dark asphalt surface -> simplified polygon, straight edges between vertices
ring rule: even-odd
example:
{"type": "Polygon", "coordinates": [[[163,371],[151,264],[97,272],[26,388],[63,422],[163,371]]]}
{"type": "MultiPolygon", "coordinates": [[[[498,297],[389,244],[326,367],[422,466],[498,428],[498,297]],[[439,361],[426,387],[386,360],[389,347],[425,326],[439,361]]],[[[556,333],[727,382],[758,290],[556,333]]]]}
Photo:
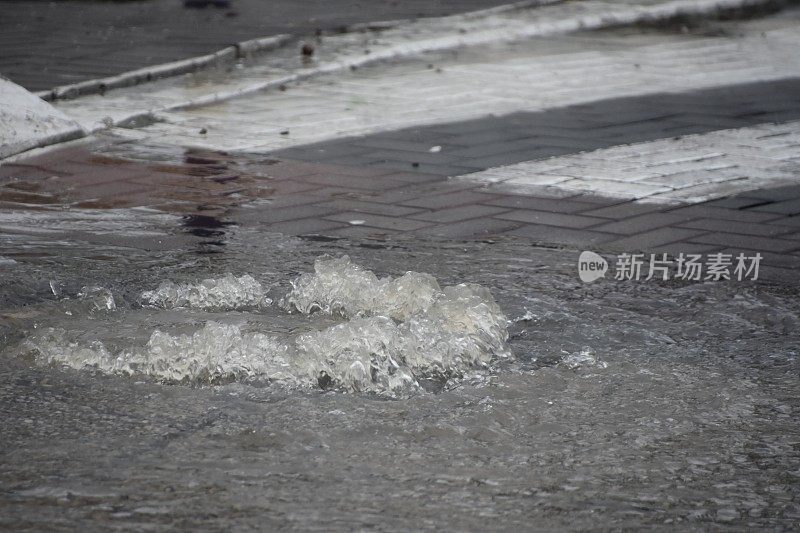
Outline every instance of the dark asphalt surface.
{"type": "Polygon", "coordinates": [[[0,5],[0,74],[31,90],[45,90],[58,86],[116,74],[151,65],[209,53],[239,41],[282,33],[301,35],[312,34],[317,30],[336,30],[349,25],[365,22],[454,14],[506,4],[510,0],[305,0],[301,2],[290,0],[230,0],[228,6],[209,5],[201,8],[186,8],[182,0],[149,0],[121,2],[77,1],[1,0],[0,5]]]}

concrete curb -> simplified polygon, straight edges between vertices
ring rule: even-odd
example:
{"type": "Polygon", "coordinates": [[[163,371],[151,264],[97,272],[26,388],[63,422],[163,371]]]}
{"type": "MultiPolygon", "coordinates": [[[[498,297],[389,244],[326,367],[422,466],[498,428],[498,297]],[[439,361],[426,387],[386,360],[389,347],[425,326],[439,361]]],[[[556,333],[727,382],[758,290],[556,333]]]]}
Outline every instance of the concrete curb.
{"type": "Polygon", "coordinates": [[[274,36],[254,39],[237,43],[210,54],[162,64],[126,72],[115,76],[93,80],[57,87],[51,90],[38,92],[35,94],[46,101],[69,99],[92,94],[103,94],[109,90],[137,85],[155,80],[194,72],[232,62],[257,53],[271,51],[284,45],[290,41],[292,37],[286,33],[274,36]]]}

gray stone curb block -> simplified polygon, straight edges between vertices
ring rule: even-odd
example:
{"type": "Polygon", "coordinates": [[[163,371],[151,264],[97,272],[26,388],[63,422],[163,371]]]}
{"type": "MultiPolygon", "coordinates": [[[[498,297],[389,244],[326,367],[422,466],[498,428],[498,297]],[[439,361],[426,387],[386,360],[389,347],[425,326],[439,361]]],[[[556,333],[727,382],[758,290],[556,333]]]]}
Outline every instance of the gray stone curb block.
{"type": "Polygon", "coordinates": [[[42,91],[35,94],[46,101],[75,98],[80,96],[92,94],[102,94],[109,90],[137,85],[159,79],[193,72],[229,63],[256,53],[269,51],[280,47],[291,41],[291,36],[287,34],[254,39],[237,43],[210,54],[148,67],[131,71],[115,76],[58,87],[48,91],[42,91]]]}

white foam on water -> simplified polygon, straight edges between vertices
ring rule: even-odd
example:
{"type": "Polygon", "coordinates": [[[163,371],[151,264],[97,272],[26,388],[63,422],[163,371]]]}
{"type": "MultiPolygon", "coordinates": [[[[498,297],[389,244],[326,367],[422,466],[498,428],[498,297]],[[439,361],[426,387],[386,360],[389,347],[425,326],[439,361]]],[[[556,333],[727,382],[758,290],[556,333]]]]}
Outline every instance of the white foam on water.
{"type": "Polygon", "coordinates": [[[33,354],[37,361],[43,364],[59,363],[76,369],[94,368],[108,373],[149,376],[172,382],[216,382],[221,380],[240,379],[257,376],[281,376],[281,370],[287,366],[282,357],[286,350],[277,340],[261,333],[243,334],[238,326],[208,322],[205,326],[192,334],[172,335],[155,329],[145,347],[125,350],[115,354],[109,351],[104,344],[98,341],[85,345],[68,340],[69,332],[59,328],[49,328],[42,333],[23,342],[24,349],[33,354]]]}
{"type": "Polygon", "coordinates": [[[229,310],[263,307],[271,304],[271,300],[266,297],[266,292],[262,284],[248,274],[238,277],[228,274],[221,278],[210,278],[194,284],[176,284],[170,281],[165,281],[155,290],[142,292],[141,299],[143,305],[163,308],[167,309],[185,307],[204,309],[229,310]]]}
{"type": "Polygon", "coordinates": [[[314,273],[303,274],[292,283],[293,288],[283,301],[282,306],[288,310],[296,310],[304,314],[309,314],[318,310],[327,314],[339,314],[347,318],[364,315],[384,315],[400,320],[404,320],[414,313],[428,308],[441,293],[440,285],[432,275],[410,272],[397,279],[388,278],[380,279],[372,272],[352,263],[347,255],[339,258],[321,258],[315,261],[314,273]]]}
{"type": "Polygon", "coordinates": [[[591,348],[585,347],[579,352],[565,354],[561,359],[561,364],[571,369],[575,369],[589,366],[601,368],[607,368],[607,363],[600,360],[591,348]]]}
{"type": "MultiPolygon", "coordinates": [[[[344,258],[317,260],[314,273],[301,275],[283,301],[283,307],[310,315],[310,330],[293,337],[245,330],[242,326],[210,321],[192,334],[174,335],[156,329],[145,346],[112,353],[100,341],[88,344],[69,340],[70,332],[53,327],[22,342],[22,350],[43,364],[62,364],[78,369],[89,367],[110,373],[149,376],[169,382],[213,382],[258,378],[297,387],[323,386],[355,391],[400,394],[419,389],[421,379],[453,379],[487,367],[493,358],[506,356],[507,319],[486,288],[469,283],[442,288],[431,275],[410,272],[396,279],[378,277],[344,258]],[[343,315],[346,321],[325,329],[313,330],[315,312],[343,315]]],[[[184,285],[165,284],[141,297],[162,307],[235,308],[261,301],[264,292],[252,277],[229,277],[184,285]]]]}
{"type": "MultiPolygon", "coordinates": [[[[93,311],[114,311],[117,309],[115,300],[112,292],[106,288],[98,286],[84,286],[78,294],[78,298],[88,303],[93,311]]],[[[55,294],[54,283],[51,280],[51,289],[55,294]]]]}

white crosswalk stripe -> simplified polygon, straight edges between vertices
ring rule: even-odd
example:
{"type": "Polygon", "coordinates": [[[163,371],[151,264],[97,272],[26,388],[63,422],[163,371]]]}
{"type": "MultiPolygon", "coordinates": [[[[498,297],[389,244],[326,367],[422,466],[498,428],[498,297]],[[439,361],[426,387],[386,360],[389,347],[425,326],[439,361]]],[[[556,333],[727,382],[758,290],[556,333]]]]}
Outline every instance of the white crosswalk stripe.
{"type": "Polygon", "coordinates": [[[534,194],[542,191],[543,187],[585,192],[649,202],[678,203],[695,203],[750,190],[800,183],[800,121],[715,132],[617,147],[494,168],[465,176],[461,179],[481,182],[500,190],[534,194]]]}

